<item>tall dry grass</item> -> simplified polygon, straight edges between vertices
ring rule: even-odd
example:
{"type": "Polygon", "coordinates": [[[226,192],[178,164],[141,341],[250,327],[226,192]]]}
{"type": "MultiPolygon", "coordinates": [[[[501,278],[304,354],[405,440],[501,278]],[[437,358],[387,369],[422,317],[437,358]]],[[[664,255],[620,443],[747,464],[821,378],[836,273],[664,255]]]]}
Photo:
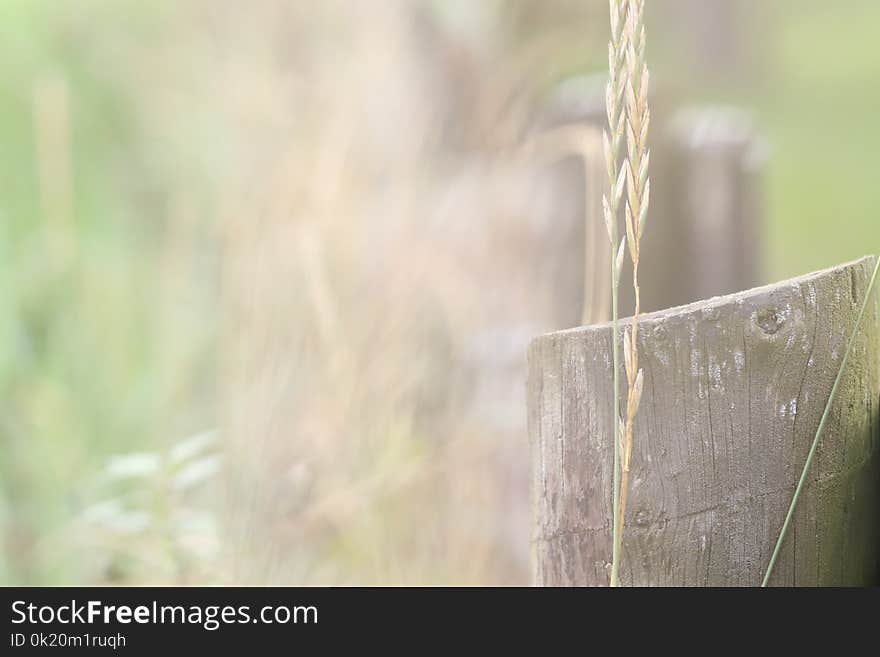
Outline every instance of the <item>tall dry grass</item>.
{"type": "MultiPolygon", "coordinates": [[[[527,337],[546,325],[546,312],[524,259],[537,229],[530,215],[530,164],[513,157],[528,119],[527,93],[514,71],[488,58],[488,49],[416,2],[358,3],[329,2],[307,7],[265,2],[244,10],[229,3],[210,33],[217,55],[214,103],[224,110],[234,162],[221,192],[211,203],[220,218],[219,434],[227,462],[222,481],[222,570],[235,582],[326,584],[522,583],[528,580],[527,485],[522,403],[512,373],[519,373],[527,337]]],[[[475,10],[467,20],[495,20],[475,10]]],[[[475,26],[484,37],[492,24],[475,26]]]]}
{"type": "MultiPolygon", "coordinates": [[[[569,69],[592,13],[583,3],[522,1],[509,5],[401,0],[380,3],[193,0],[144,11],[143,32],[101,30],[82,55],[132,102],[125,119],[137,148],[121,148],[111,180],[133,206],[128,251],[104,249],[123,263],[110,271],[76,232],[76,222],[90,218],[78,205],[76,172],[77,132],[67,145],[67,116],[85,117],[80,90],[49,78],[35,86],[33,106],[46,213],[81,253],[74,278],[84,280],[85,317],[93,322],[102,357],[132,376],[112,379],[137,434],[108,431],[77,482],[70,522],[31,551],[35,570],[66,569],[72,579],[99,583],[510,584],[529,580],[529,518],[524,386],[526,344],[537,333],[558,328],[560,272],[545,253],[557,235],[561,200],[546,188],[547,161],[523,148],[535,131],[542,98],[569,69]],[[127,303],[106,304],[102,284],[127,303]],[[124,308],[125,323],[102,322],[124,308]],[[131,269],[131,278],[101,275],[131,269]],[[60,557],[52,546],[71,546],[60,557]]],[[[72,16],[68,33],[91,35],[108,15],[72,16]]],[[[596,179],[596,144],[593,137],[572,145],[596,179]]],[[[604,288],[597,288],[587,315],[602,316],[604,288]]],[[[108,213],[108,230],[122,232],[118,215],[108,213]]]]}
{"type": "Polygon", "coordinates": [[[612,375],[613,397],[613,525],[611,586],[617,586],[620,558],[620,538],[621,464],[623,453],[623,428],[620,418],[619,382],[620,358],[617,336],[619,332],[619,284],[626,244],[626,236],[622,240],[619,235],[619,205],[625,191],[626,175],[626,165],[619,160],[620,149],[625,135],[626,116],[624,98],[627,82],[625,63],[626,41],[626,6],[623,0],[609,0],[609,12],[611,35],[608,50],[609,78],[605,92],[608,131],[603,134],[603,143],[609,183],[608,193],[603,197],[604,219],[610,242],[612,301],[612,375]]]}
{"type": "Polygon", "coordinates": [[[627,41],[626,58],[627,77],[626,106],[627,163],[626,168],[628,196],[625,211],[626,230],[632,264],[635,305],[631,327],[624,337],[625,365],[628,388],[624,432],[619,520],[621,532],[624,524],[628,491],[635,418],[639,408],[644,383],[643,372],[639,367],[638,329],[641,312],[641,296],[639,282],[639,268],[641,252],[641,242],[646,223],[650,201],[650,183],[649,174],[650,152],[647,143],[650,120],[650,111],[648,106],[649,74],[646,59],[646,31],[644,23],[644,0],[629,0],[625,32],[627,41]]]}
{"type": "Polygon", "coordinates": [[[640,247],[650,201],[649,161],[651,155],[646,143],[651,118],[648,103],[649,74],[646,62],[646,32],[644,22],[644,0],[609,0],[611,37],[609,44],[609,79],[606,89],[606,105],[609,127],[603,140],[609,184],[609,190],[603,201],[604,217],[611,245],[612,265],[613,380],[614,418],[613,453],[613,532],[610,586],[618,586],[622,539],[628,494],[634,425],[642,394],[644,379],[639,364],[638,333],[641,310],[641,295],[639,281],[640,247]],[[618,312],[619,282],[626,249],[631,257],[635,305],[631,326],[623,336],[624,361],[627,383],[625,416],[621,416],[619,379],[618,312]],[[619,205],[624,196],[627,191],[624,212],[625,236],[618,240],[619,205]],[[619,163],[619,152],[624,139],[627,147],[625,159],[619,163]]]}

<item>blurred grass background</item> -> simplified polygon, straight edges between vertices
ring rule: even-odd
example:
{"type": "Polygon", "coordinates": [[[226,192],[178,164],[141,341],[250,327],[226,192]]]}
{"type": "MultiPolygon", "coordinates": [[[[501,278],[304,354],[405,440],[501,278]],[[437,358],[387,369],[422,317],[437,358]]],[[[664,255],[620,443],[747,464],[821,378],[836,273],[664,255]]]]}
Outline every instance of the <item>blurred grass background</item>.
{"type": "MultiPolygon", "coordinates": [[[[0,5],[0,401],[0,581],[6,584],[248,582],[299,583],[520,583],[528,581],[527,542],[507,520],[509,491],[528,486],[503,467],[512,434],[487,427],[466,403],[472,393],[464,337],[497,305],[492,275],[513,287],[508,304],[529,284],[515,241],[498,244],[498,223],[523,210],[510,200],[483,205],[497,179],[485,172],[485,155],[512,142],[523,108],[567,75],[603,70],[606,34],[605,3],[569,0],[531,1],[343,3],[202,1],[141,3],[130,0],[4,0],[0,5]],[[488,270],[473,246],[474,222],[483,222],[496,267],[488,270]]],[[[666,2],[652,3],[648,36],[654,78],[679,99],[731,102],[753,108],[770,144],[766,254],[768,279],[782,278],[861,256],[880,245],[875,155],[880,147],[880,49],[875,44],[880,8],[873,0],[746,2],[742,28],[750,53],[745,70],[717,75],[684,53],[666,2]]]]}
{"type": "Polygon", "coordinates": [[[880,229],[875,210],[880,199],[873,153],[880,147],[880,132],[876,128],[876,118],[880,109],[880,49],[873,42],[874,29],[880,22],[880,5],[862,0],[839,3],[810,1],[775,3],[774,34],[768,39],[770,56],[768,68],[772,76],[762,94],[754,99],[773,149],[768,184],[770,250],[768,257],[774,277],[793,275],[877,251],[880,229]]]}

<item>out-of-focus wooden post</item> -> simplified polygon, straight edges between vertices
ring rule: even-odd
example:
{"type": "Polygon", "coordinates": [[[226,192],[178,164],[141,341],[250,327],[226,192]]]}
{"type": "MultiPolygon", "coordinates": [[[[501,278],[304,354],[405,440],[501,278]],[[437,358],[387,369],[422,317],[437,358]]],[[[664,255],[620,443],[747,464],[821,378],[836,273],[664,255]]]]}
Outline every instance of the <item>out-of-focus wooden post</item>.
{"type": "Polygon", "coordinates": [[[764,217],[763,210],[762,181],[766,147],[747,113],[731,108],[699,108],[680,112],[676,117],[673,129],[679,185],[675,199],[678,203],[678,217],[687,227],[684,234],[687,260],[676,256],[674,263],[690,273],[687,295],[677,302],[683,303],[750,288],[761,282],[760,239],[764,217]]]}
{"type": "MultiPolygon", "coordinates": [[[[766,147],[747,112],[738,109],[709,107],[675,110],[664,104],[660,93],[653,103],[652,182],[652,205],[643,242],[642,304],[650,312],[748,288],[761,282],[763,206],[762,185],[766,147]]],[[[593,207],[602,194],[595,187],[603,181],[584,159],[573,155],[548,168],[545,185],[556,199],[553,208],[554,233],[541,246],[552,280],[546,282],[547,293],[555,297],[554,323],[559,329],[586,323],[581,308],[608,301],[598,293],[609,283],[596,273],[605,271],[607,244],[601,216],[593,207]]],[[[589,129],[600,135],[605,123],[600,79],[590,78],[564,86],[545,112],[545,135],[577,134],[589,129]]],[[[621,309],[632,308],[630,272],[625,268],[621,284],[621,309]]],[[[607,316],[607,312],[590,312],[586,317],[593,322],[607,316]]]]}

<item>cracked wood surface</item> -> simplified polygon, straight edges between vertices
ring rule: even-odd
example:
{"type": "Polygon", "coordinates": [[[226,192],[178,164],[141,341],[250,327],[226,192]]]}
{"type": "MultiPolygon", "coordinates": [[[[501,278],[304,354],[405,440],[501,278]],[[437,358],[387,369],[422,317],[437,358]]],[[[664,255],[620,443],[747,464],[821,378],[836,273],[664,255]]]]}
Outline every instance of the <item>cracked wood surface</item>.
{"type": "MultiPolygon", "coordinates": [[[[623,585],[692,586],[756,586],[760,583],[842,359],[873,270],[874,258],[866,259],[782,283],[644,316],[640,328],[640,360],[645,371],[645,389],[636,424],[630,494],[624,533],[621,579],[623,585]]],[[[532,542],[535,583],[539,585],[607,585],[611,548],[611,325],[598,325],[544,335],[534,340],[529,351],[529,428],[531,452],[533,517],[532,542]]],[[[880,475],[878,405],[880,394],[877,305],[873,302],[858,335],[843,381],[770,585],[855,585],[877,582],[880,475]]]]}

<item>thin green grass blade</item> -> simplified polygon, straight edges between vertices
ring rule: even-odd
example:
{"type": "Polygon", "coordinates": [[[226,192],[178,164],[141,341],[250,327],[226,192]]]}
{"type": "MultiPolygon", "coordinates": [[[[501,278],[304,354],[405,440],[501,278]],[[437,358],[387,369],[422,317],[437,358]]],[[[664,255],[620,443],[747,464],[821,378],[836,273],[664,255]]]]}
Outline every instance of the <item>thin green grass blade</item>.
{"type": "Polygon", "coordinates": [[[830,394],[800,477],[765,574],[761,586],[766,588],[772,574],[805,482],[821,437],[831,413],[831,409],[839,389],[850,356],[867,309],[871,299],[880,268],[880,259],[878,259],[854,328],[836,378],[830,394]]]}
{"type": "Polygon", "coordinates": [[[619,343],[619,282],[618,273],[615,261],[615,254],[618,247],[618,233],[616,223],[612,230],[612,255],[611,259],[612,275],[612,344],[613,394],[614,413],[613,418],[613,494],[612,509],[613,516],[612,523],[612,565],[609,584],[611,588],[619,586],[619,570],[620,562],[621,530],[619,519],[620,491],[620,428],[620,380],[619,372],[620,366],[619,343]]]}

